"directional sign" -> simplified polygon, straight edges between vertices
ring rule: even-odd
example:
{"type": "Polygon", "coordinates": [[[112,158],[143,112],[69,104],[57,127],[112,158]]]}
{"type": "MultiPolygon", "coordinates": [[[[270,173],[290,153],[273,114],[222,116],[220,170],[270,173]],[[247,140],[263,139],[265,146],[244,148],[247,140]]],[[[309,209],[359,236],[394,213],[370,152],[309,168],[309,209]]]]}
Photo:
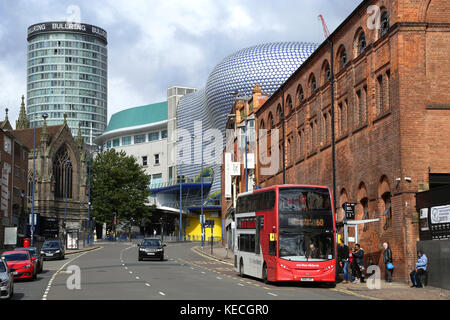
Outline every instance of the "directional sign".
{"type": "Polygon", "coordinates": [[[343,204],[343,208],[345,212],[346,221],[347,220],[355,220],[355,209],[357,204],[355,203],[349,203],[347,202],[343,204]]]}

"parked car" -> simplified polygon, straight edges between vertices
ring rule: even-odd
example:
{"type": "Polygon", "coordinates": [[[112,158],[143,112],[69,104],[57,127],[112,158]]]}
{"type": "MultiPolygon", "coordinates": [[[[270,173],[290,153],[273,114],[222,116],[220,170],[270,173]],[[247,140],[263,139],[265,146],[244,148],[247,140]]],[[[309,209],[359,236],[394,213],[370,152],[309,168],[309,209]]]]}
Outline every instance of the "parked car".
{"type": "Polygon", "coordinates": [[[10,271],[15,279],[28,279],[32,280],[36,279],[36,260],[33,259],[28,251],[7,251],[2,253],[2,259],[4,258],[7,264],[9,269],[14,269],[10,271]]]}
{"type": "Polygon", "coordinates": [[[37,269],[37,273],[41,273],[43,269],[43,265],[44,257],[42,253],[35,247],[25,247],[23,248],[15,248],[15,251],[29,251],[30,254],[32,258],[36,258],[37,269]]]}
{"type": "Polygon", "coordinates": [[[0,299],[11,299],[14,294],[14,278],[11,272],[11,269],[9,269],[7,263],[3,260],[5,259],[0,259],[0,299]]]}
{"type": "Polygon", "coordinates": [[[164,259],[164,247],[166,247],[166,245],[161,243],[160,239],[147,238],[149,239],[144,239],[141,244],[138,244],[139,249],[138,250],[138,260],[141,261],[146,258],[156,259],[160,259],[162,262],[164,259]]]}

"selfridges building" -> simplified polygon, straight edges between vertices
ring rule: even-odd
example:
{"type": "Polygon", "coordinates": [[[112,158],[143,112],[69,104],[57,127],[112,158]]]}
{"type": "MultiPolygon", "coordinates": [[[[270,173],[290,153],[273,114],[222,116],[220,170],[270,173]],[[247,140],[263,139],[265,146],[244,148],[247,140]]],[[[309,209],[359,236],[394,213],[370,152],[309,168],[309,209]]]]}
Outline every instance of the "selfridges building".
{"type": "Polygon", "coordinates": [[[273,94],[302,64],[316,49],[318,45],[312,43],[292,42],[279,42],[259,45],[243,49],[227,57],[215,67],[210,75],[205,87],[192,94],[184,96],[179,103],[177,114],[178,150],[176,162],[178,166],[178,175],[186,177],[187,181],[196,179],[202,171],[202,167],[212,169],[212,186],[209,192],[209,196],[216,194],[221,190],[221,167],[222,153],[225,143],[226,121],[235,99],[232,92],[238,92],[240,96],[250,96],[256,83],[261,87],[263,93],[269,95],[273,94]],[[211,138],[211,129],[216,129],[216,138],[218,140],[217,131],[221,131],[221,148],[214,148],[211,138]],[[203,156],[201,149],[203,142],[203,156]]]}

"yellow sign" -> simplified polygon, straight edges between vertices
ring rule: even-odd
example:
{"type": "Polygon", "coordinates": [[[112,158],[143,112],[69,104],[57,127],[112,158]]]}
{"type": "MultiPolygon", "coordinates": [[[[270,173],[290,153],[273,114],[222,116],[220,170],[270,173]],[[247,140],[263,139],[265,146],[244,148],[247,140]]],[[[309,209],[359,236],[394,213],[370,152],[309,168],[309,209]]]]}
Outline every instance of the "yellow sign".
{"type": "Polygon", "coordinates": [[[270,236],[270,241],[277,241],[276,233],[271,233],[270,236]]]}

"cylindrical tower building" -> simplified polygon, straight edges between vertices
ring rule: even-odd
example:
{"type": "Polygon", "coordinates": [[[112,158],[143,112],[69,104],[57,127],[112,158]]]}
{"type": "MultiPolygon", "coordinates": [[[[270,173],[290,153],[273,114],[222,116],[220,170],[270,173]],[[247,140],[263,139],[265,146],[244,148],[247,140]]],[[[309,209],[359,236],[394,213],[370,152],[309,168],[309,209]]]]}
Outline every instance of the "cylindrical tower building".
{"type": "Polygon", "coordinates": [[[73,136],[77,136],[79,124],[81,128],[81,133],[86,143],[91,143],[91,128],[92,130],[92,139],[100,135],[105,131],[107,123],[107,35],[106,31],[98,27],[81,23],[55,22],[46,22],[33,25],[28,28],[27,87],[27,115],[31,126],[42,126],[43,122],[41,115],[46,112],[49,116],[47,120],[48,125],[56,125],[64,123],[64,114],[67,114],[67,122],[72,131],[73,136]]]}

